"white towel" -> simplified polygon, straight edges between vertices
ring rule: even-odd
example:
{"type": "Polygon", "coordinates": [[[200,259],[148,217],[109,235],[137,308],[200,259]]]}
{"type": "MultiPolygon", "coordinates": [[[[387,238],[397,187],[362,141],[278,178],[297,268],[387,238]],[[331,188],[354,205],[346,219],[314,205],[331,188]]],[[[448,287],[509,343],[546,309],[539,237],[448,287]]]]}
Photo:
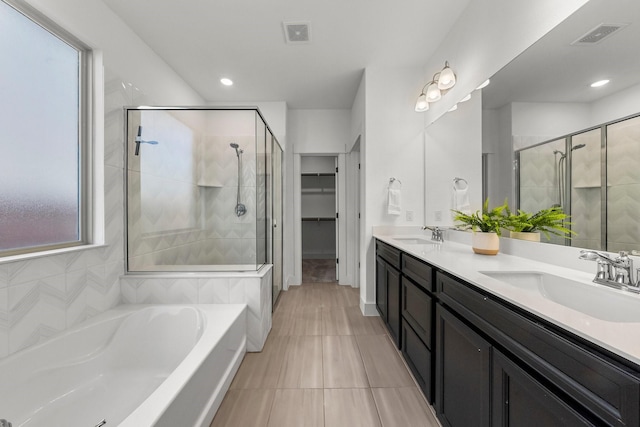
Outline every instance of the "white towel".
{"type": "Polygon", "coordinates": [[[464,188],[459,188],[459,186],[454,183],[453,188],[453,192],[452,205],[454,210],[457,210],[467,214],[471,213],[470,209],[470,205],[468,191],[468,185],[461,183],[461,186],[464,186],[464,188]]]}
{"type": "Polygon", "coordinates": [[[387,213],[390,215],[401,215],[401,189],[396,189],[388,188],[388,200],[387,213]]]}

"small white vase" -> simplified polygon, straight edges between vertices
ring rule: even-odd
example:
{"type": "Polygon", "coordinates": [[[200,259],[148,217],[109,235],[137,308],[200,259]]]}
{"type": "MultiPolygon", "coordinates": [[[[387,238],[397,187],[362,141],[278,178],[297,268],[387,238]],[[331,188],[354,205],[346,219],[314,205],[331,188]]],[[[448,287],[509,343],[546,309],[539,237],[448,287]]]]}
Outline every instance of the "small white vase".
{"type": "Polygon", "coordinates": [[[472,236],[472,247],[473,251],[477,254],[488,255],[496,255],[499,251],[499,236],[494,232],[474,232],[472,236]]]}
{"type": "Polygon", "coordinates": [[[510,237],[514,239],[525,240],[535,242],[540,242],[540,233],[538,232],[520,232],[510,231],[510,237]]]}

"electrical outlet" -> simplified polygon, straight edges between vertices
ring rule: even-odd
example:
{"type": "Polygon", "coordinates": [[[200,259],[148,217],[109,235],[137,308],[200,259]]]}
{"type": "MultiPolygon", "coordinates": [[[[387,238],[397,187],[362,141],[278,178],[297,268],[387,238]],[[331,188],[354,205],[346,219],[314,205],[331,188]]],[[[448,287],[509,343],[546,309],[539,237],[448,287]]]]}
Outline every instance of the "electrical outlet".
{"type": "Polygon", "coordinates": [[[407,210],[406,213],[406,221],[411,222],[414,220],[414,212],[410,210],[407,210]]]}
{"type": "Polygon", "coordinates": [[[442,220],[442,211],[435,211],[434,213],[436,223],[437,222],[441,222],[442,220]]]}

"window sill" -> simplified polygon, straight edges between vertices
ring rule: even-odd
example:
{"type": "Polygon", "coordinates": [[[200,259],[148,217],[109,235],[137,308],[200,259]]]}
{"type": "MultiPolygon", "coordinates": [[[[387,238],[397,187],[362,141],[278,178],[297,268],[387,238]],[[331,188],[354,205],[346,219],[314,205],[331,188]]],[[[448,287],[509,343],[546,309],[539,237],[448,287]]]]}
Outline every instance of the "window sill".
{"type": "Polygon", "coordinates": [[[66,254],[71,253],[102,248],[108,246],[105,244],[88,244],[86,245],[82,245],[64,248],[55,249],[30,253],[0,257],[0,265],[13,262],[30,260],[40,258],[66,254]]]}

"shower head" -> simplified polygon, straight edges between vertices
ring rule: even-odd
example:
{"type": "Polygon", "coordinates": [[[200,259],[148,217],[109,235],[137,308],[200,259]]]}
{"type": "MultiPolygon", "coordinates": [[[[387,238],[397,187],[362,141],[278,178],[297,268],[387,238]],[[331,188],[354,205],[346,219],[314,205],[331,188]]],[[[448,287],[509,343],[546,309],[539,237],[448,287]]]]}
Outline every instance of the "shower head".
{"type": "Polygon", "coordinates": [[[554,150],[553,153],[554,155],[559,154],[563,157],[565,156],[564,152],[558,150],[554,150]]]}
{"type": "Polygon", "coordinates": [[[230,143],[230,146],[236,150],[236,154],[239,158],[241,156],[239,155],[243,153],[243,150],[238,147],[240,146],[236,143],[230,143]]]}
{"type": "Polygon", "coordinates": [[[571,151],[573,151],[579,149],[580,149],[586,146],[586,144],[582,143],[584,144],[579,144],[573,147],[572,147],[571,151]]]}

